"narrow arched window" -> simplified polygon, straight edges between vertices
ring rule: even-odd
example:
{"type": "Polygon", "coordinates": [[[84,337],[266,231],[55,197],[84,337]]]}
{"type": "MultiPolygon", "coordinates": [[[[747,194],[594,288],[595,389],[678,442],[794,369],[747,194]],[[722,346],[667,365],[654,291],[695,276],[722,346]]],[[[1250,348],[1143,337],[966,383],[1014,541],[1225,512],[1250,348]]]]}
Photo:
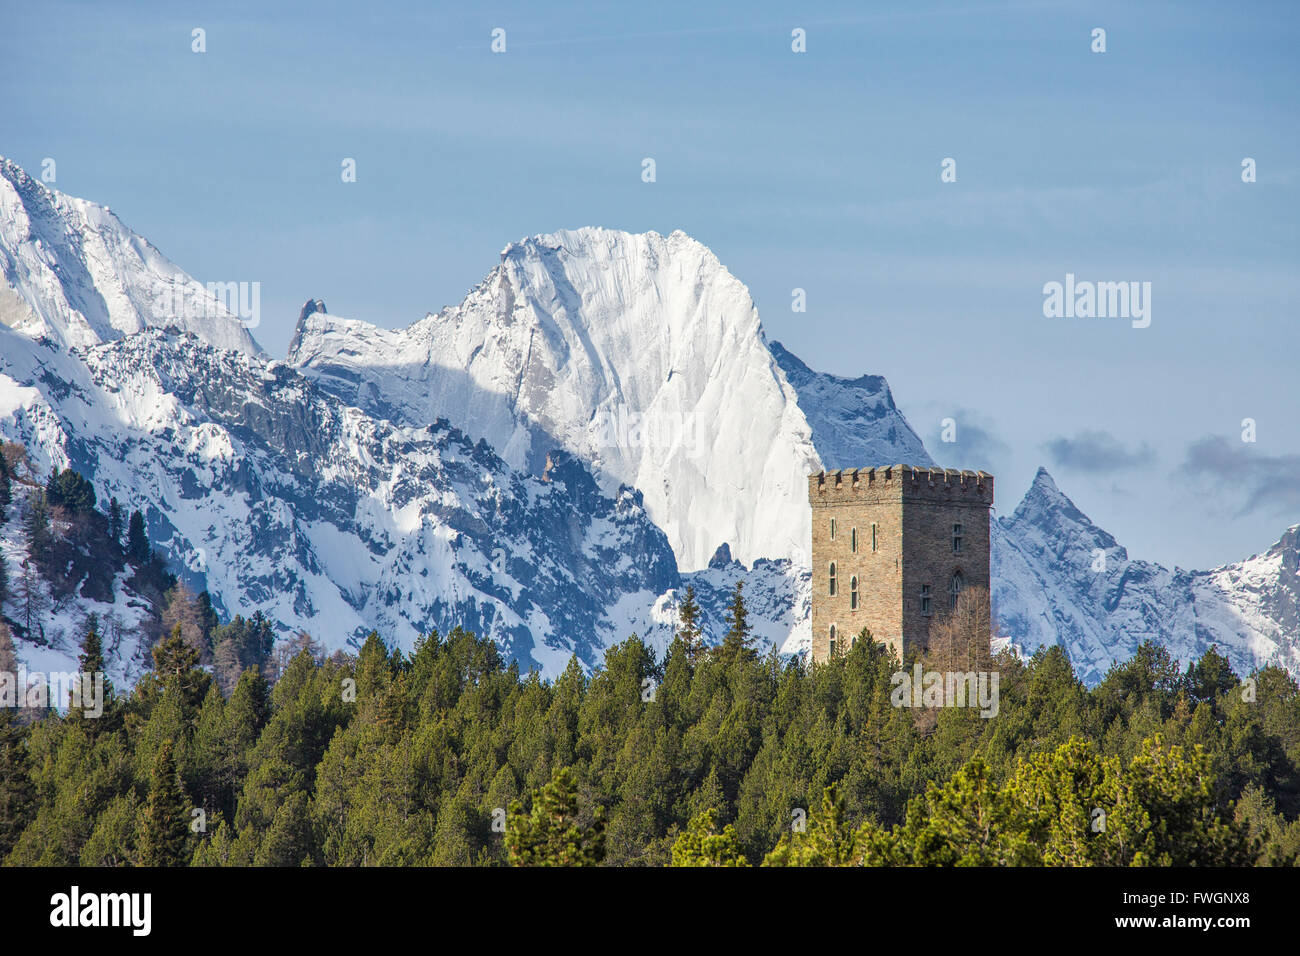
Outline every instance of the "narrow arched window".
{"type": "Polygon", "coordinates": [[[857,576],[851,576],[850,587],[851,610],[857,610],[859,606],[859,601],[858,580],[857,576]]]}
{"type": "Polygon", "coordinates": [[[836,627],[833,623],[829,629],[829,656],[834,658],[836,651],[836,627]]]}
{"type": "Polygon", "coordinates": [[[959,596],[963,590],[964,582],[961,572],[957,570],[950,579],[949,586],[950,608],[955,609],[957,606],[959,596]]]}
{"type": "Polygon", "coordinates": [[[829,596],[835,596],[837,592],[836,567],[835,562],[831,562],[829,568],[829,596]]]}

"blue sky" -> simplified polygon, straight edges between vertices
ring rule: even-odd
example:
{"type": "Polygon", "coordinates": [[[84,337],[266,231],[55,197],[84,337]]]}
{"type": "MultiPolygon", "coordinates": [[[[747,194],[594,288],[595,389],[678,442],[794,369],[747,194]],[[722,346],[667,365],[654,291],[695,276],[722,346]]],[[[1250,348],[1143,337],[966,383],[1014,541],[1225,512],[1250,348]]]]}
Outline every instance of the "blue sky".
{"type": "Polygon", "coordinates": [[[8,7],[0,37],[0,150],[36,174],[44,157],[57,159],[57,189],[104,203],[200,280],[262,282],[262,345],[283,355],[302,301],[321,296],[332,312],[398,327],[458,300],[492,268],[503,245],[526,235],[591,224],[637,231],[683,229],[709,246],[752,291],[768,334],[820,371],[885,374],[903,411],[941,462],[995,473],[999,512],[1010,513],[1041,463],[1085,512],[1139,557],[1202,568],[1262,551],[1300,517],[1300,333],[1296,329],[1300,243],[1300,7],[1293,3],[1210,4],[1186,2],[476,4],[376,3],[47,3],[8,7]],[[1044,318],[1042,286],[1069,272],[1084,280],[1152,282],[1151,321],[1044,318]],[[357,159],[358,182],[340,183],[341,158],[357,159]],[[207,53],[191,53],[192,28],[206,29],[207,53]],[[506,54],[489,51],[493,28],[506,29],[506,54]],[[942,419],[957,421],[957,443],[940,442],[942,419]],[[957,182],[939,181],[943,158],[956,159],[957,182]],[[1242,158],[1256,159],[1257,182],[1241,182],[1242,158]],[[656,159],[657,182],[641,182],[641,160],[656,159]],[[791,312],[793,288],[806,289],[807,313],[791,312]],[[807,53],[791,52],[793,28],[807,31],[807,53]],[[1257,442],[1241,442],[1242,419],[1256,419],[1257,442]],[[1091,52],[1093,28],[1106,29],[1106,53],[1091,52]]]}

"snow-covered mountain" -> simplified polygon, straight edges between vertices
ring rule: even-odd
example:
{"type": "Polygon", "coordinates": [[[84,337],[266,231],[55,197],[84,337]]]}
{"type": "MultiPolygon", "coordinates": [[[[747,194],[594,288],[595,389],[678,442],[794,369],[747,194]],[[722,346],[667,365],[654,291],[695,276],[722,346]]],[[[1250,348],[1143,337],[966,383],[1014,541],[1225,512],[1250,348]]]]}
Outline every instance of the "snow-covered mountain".
{"type": "MultiPolygon", "coordinates": [[[[269,360],[230,311],[103,208],[50,191],[5,161],[0,186],[0,437],[27,444],[37,469],[72,466],[147,519],[151,537],[181,575],[228,613],[262,611],[284,632],[306,629],[330,648],[354,643],[371,628],[406,646],[426,628],[462,624],[491,635],[523,665],[556,674],[573,652],[593,666],[607,645],[635,631],[661,647],[670,639],[679,589],[692,584],[718,637],[728,590],[743,576],[755,630],[765,643],[798,653],[809,639],[807,473],[823,468],[933,462],[880,377],[841,378],[814,372],[779,344],[766,342],[750,295],[706,247],[679,232],[666,237],[588,228],[514,242],[465,301],[396,332],[329,315],[320,299],[304,305],[286,363],[269,360]],[[160,286],[190,292],[150,298],[160,286]]],[[[1083,516],[1041,471],[1015,514],[993,525],[995,596],[1001,625],[1023,651],[1061,642],[1090,682],[1147,636],[1161,640],[1185,661],[1216,641],[1240,670],[1275,661],[1300,674],[1296,528],[1263,557],[1207,572],[1170,571],[1136,560],[1083,516]]],[[[16,520],[0,528],[0,542],[16,548],[16,520]]]]}
{"type": "MultiPolygon", "coordinates": [[[[1240,674],[1272,662],[1300,676],[1300,578],[1297,574],[1299,527],[1291,529],[1266,555],[1206,572],[1170,571],[1152,562],[1133,560],[1111,535],[1094,525],[1058,488],[1046,470],[1041,468],[1012,516],[993,519],[991,529],[993,598],[1000,633],[1023,654],[1058,644],[1067,650],[1082,680],[1097,683],[1112,663],[1126,661],[1144,639],[1163,643],[1184,664],[1216,644],[1240,674]]],[[[797,393],[797,399],[813,428],[813,443],[821,458],[833,467],[900,461],[933,464],[918,439],[898,413],[884,380],[873,375],[849,380],[812,372],[776,343],[772,347],[797,393]],[[874,432],[853,420],[856,408],[861,418],[879,424],[874,432]]]]}
{"type": "Polygon", "coordinates": [[[819,468],[807,421],[765,340],[749,292],[706,247],[682,233],[631,235],[604,229],[587,228],[538,236],[505,247],[499,265],[459,304],[395,332],[305,309],[287,360],[346,401],[377,415],[419,425],[444,415],[472,434],[485,438],[512,467],[537,475],[550,448],[562,448],[588,462],[608,491],[626,483],[642,490],[649,514],[665,530],[683,569],[700,570],[723,542],[744,563],[776,555],[807,563],[810,540],[804,475],[819,468]]]}
{"type": "Polygon", "coordinates": [[[214,346],[255,354],[259,349],[236,314],[227,307],[235,300],[217,296],[173,264],[148,242],[125,226],[108,208],[49,189],[11,161],[0,156],[0,322],[34,338],[43,336],[68,346],[88,346],[115,339],[164,322],[192,332],[214,346]]]}
{"type": "Polygon", "coordinates": [[[898,463],[905,463],[920,467],[934,467],[935,463],[894,403],[892,394],[884,378],[876,375],[864,375],[855,379],[847,379],[813,371],[778,342],[771,345],[771,351],[797,394],[798,402],[813,431],[813,444],[823,466],[829,470],[898,463]]]}
{"type": "Polygon", "coordinates": [[[1200,656],[1215,643],[1242,674],[1264,663],[1276,663],[1300,675],[1300,539],[1300,526],[1291,528],[1266,554],[1210,571],[1169,570],[1150,562],[1132,559],[1111,535],[1096,526],[1059,490],[1046,470],[1040,468],[1029,491],[1011,516],[995,519],[992,530],[994,598],[1001,628],[1023,650],[1057,644],[1067,649],[1082,679],[1090,683],[1098,681],[1112,662],[1126,660],[1143,640],[1153,639],[1167,646],[1174,657],[1185,662],[1200,656]]]}
{"type": "Polygon", "coordinates": [[[472,440],[442,420],[419,429],[376,420],[318,393],[312,384],[286,365],[207,345],[191,334],[152,330],[72,353],[1,330],[7,377],[59,383],[61,395],[31,388],[5,406],[5,437],[28,445],[39,468],[71,466],[91,478],[98,490],[143,511],[152,538],[187,578],[209,590],[229,613],[260,610],[284,629],[305,629],[336,647],[375,628],[407,645],[421,632],[460,624],[494,636],[525,667],[561,670],[572,652],[593,664],[606,644],[625,636],[626,621],[608,617],[625,600],[646,608],[680,580],[666,538],[648,519],[634,489],[605,498],[580,462],[557,453],[543,479],[515,473],[484,442],[472,440]]]}

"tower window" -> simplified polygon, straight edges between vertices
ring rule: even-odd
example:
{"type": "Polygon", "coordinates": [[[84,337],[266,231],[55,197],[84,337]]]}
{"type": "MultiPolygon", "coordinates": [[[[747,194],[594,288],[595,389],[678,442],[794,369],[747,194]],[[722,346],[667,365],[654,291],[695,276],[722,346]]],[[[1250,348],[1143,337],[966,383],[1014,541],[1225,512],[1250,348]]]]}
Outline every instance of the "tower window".
{"type": "Polygon", "coordinates": [[[836,528],[836,522],[835,518],[830,518],[829,529],[829,534],[830,540],[834,540],[835,536],[836,528]]]}
{"type": "Polygon", "coordinates": [[[876,523],[871,523],[871,548],[872,552],[878,552],[878,529],[876,523]]]}
{"type": "Polygon", "coordinates": [[[858,580],[857,576],[852,576],[850,582],[851,610],[857,610],[859,606],[859,601],[858,580]]]}
{"type": "Polygon", "coordinates": [[[957,606],[958,599],[964,585],[962,574],[959,571],[954,573],[950,579],[949,586],[950,608],[955,609],[957,606]]]}
{"type": "Polygon", "coordinates": [[[963,549],[963,526],[960,524],[954,524],[952,534],[952,546],[954,554],[961,554],[963,549]]]}
{"type": "Polygon", "coordinates": [[[832,623],[829,630],[829,656],[834,658],[836,651],[836,626],[832,623]]]}
{"type": "Polygon", "coordinates": [[[857,537],[856,526],[851,529],[851,551],[856,554],[857,551],[857,537]]]}
{"type": "Polygon", "coordinates": [[[829,596],[835,596],[837,592],[836,570],[836,566],[835,562],[831,562],[829,568],[829,596]]]}
{"type": "Polygon", "coordinates": [[[921,615],[928,616],[932,614],[931,586],[928,584],[922,584],[921,589],[920,603],[921,605],[921,615]]]}

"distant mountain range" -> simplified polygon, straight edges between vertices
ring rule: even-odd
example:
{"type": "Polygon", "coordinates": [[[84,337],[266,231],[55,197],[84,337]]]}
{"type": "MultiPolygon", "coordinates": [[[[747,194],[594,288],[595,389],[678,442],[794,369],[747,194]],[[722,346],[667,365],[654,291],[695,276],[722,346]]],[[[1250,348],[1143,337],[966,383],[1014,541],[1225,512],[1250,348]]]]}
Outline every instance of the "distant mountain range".
{"type": "MultiPolygon", "coordinates": [[[[0,437],[26,445],[38,469],[72,467],[146,518],[151,538],[181,576],[228,614],[261,611],[285,634],[305,629],[328,647],[355,645],[372,628],[407,647],[421,631],[459,624],[490,635],[521,665],[554,677],[574,653],[588,667],[633,630],[661,646],[670,640],[677,597],[694,584],[715,637],[720,637],[728,588],[743,577],[758,636],[790,654],[806,651],[809,639],[807,474],[825,468],[934,463],[879,375],[846,379],[815,372],[779,344],[766,342],[750,293],[707,248],[683,233],[634,235],[595,227],[540,235],[506,246],[498,263],[461,303],[395,331],[330,315],[323,300],[306,302],[285,361],[269,359],[228,304],[174,265],[105,208],[52,191],[3,159],[0,175],[0,437]]],[[[1002,632],[1023,652],[1061,643],[1089,683],[1149,637],[1185,662],[1216,643],[1240,672],[1273,662],[1300,676],[1300,527],[1292,527],[1263,555],[1210,571],[1186,572],[1136,560],[1076,508],[1042,469],[1012,516],[993,519],[993,595],[1002,632]]],[[[48,666],[75,653],[74,609],[54,608],[44,648],[21,642],[19,652],[48,666]]],[[[0,550],[18,556],[17,522],[0,527],[0,550]]],[[[118,667],[128,677],[143,665],[143,649],[130,647],[118,667]]]]}

